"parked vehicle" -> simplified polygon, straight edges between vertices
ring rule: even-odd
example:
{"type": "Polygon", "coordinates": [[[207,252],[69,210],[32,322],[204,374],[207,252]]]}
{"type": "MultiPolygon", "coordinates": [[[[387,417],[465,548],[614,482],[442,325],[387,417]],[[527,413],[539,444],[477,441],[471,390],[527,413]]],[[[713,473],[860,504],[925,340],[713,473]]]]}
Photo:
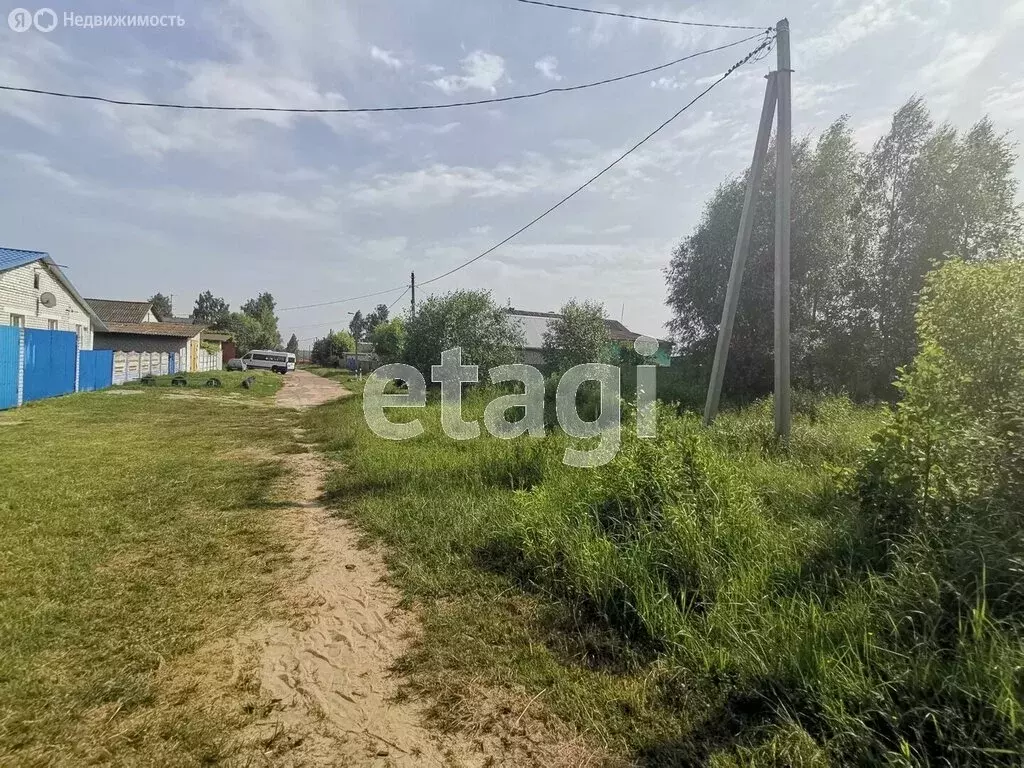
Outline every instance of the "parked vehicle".
{"type": "Polygon", "coordinates": [[[232,358],[227,362],[225,366],[226,370],[231,371],[242,371],[246,370],[245,363],[239,358],[232,358]]]}
{"type": "Polygon", "coordinates": [[[281,352],[270,350],[252,350],[244,355],[241,359],[243,370],[254,369],[269,369],[276,373],[284,374],[295,369],[296,357],[294,353],[281,352]]]}

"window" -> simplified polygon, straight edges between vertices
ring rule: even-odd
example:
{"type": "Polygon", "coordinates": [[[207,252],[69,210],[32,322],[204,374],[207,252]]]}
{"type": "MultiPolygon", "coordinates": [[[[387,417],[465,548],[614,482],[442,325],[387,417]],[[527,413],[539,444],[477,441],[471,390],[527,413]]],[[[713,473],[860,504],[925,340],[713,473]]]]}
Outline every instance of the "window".
{"type": "Polygon", "coordinates": [[[10,325],[13,326],[23,328],[25,327],[25,317],[22,315],[12,313],[10,316],[10,325]]]}
{"type": "Polygon", "coordinates": [[[48,322],[48,330],[54,331],[59,329],[59,320],[49,319],[48,322]]]}
{"type": "Polygon", "coordinates": [[[38,272],[34,272],[34,288],[38,290],[40,287],[40,276],[38,272]]]}

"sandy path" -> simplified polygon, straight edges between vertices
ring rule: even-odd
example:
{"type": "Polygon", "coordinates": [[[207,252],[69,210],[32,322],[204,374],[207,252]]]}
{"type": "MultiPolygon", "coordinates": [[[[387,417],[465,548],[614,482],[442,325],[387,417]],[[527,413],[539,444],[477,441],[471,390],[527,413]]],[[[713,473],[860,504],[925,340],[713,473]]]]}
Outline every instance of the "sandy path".
{"type": "MultiPolygon", "coordinates": [[[[286,765],[449,765],[419,723],[419,712],[410,706],[395,706],[397,683],[388,672],[404,648],[410,618],[395,610],[399,596],[382,581],[386,573],[377,554],[358,547],[358,535],[347,522],[334,518],[317,502],[328,468],[314,453],[289,456],[295,506],[289,510],[287,523],[298,535],[299,551],[295,554],[308,574],[290,597],[297,614],[290,623],[266,628],[260,640],[259,678],[262,689],[275,705],[271,719],[286,738],[274,741],[291,746],[273,762],[286,765]]],[[[348,394],[339,383],[300,370],[288,375],[275,401],[279,406],[297,408],[315,406],[348,394]]]]}
{"type": "MultiPolygon", "coordinates": [[[[329,466],[318,454],[294,454],[287,458],[294,485],[290,493],[295,505],[282,511],[284,525],[294,532],[299,543],[295,556],[305,574],[286,596],[293,618],[263,628],[241,642],[251,650],[262,697],[270,702],[268,713],[243,739],[256,749],[246,763],[281,766],[547,766],[591,764],[588,753],[576,740],[553,737],[541,728],[531,728],[529,720],[516,724],[515,733],[501,726],[487,737],[442,736],[423,727],[423,705],[410,699],[396,700],[402,680],[390,673],[397,659],[408,649],[418,627],[415,616],[399,608],[399,592],[385,583],[386,570],[378,551],[358,547],[358,533],[348,522],[332,516],[318,501],[329,466]]],[[[319,404],[348,394],[338,383],[299,371],[289,374],[277,399],[278,405],[301,408],[319,404]]]]}
{"type": "Polygon", "coordinates": [[[306,408],[322,404],[334,399],[351,394],[336,381],[315,375],[303,370],[296,370],[285,375],[283,387],[277,394],[275,398],[276,406],[290,408],[306,408]]]}

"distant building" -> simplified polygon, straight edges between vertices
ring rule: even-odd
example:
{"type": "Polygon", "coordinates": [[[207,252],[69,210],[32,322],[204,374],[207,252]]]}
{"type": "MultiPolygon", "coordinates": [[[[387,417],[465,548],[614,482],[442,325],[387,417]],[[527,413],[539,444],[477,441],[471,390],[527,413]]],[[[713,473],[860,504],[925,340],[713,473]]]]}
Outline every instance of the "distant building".
{"type": "Polygon", "coordinates": [[[90,298],[86,300],[99,316],[106,321],[117,323],[154,323],[159,321],[152,308],[152,301],[134,301],[114,300],[90,298]]]}
{"type": "MultiPolygon", "coordinates": [[[[153,312],[152,302],[103,299],[87,299],[88,302],[103,321],[106,327],[104,331],[96,334],[95,349],[111,350],[128,355],[126,365],[130,365],[134,355],[144,355],[146,360],[159,359],[158,372],[194,372],[221,369],[223,361],[218,341],[216,354],[203,347],[203,334],[207,327],[200,324],[161,322],[153,312]]],[[[115,379],[116,381],[120,357],[115,357],[115,379]]],[[[129,380],[133,377],[130,371],[126,376],[129,380]]]]}
{"type": "Polygon", "coordinates": [[[229,333],[210,330],[203,330],[201,334],[201,340],[206,347],[220,349],[222,361],[225,363],[229,360],[239,357],[236,345],[233,340],[233,336],[229,333]]]}
{"type": "MultiPolygon", "coordinates": [[[[544,365],[543,348],[543,338],[552,320],[564,318],[559,313],[537,312],[509,308],[509,314],[520,326],[525,338],[525,343],[522,351],[523,363],[539,367],[544,365]]],[[[643,335],[629,330],[619,321],[604,319],[608,335],[610,348],[609,353],[615,359],[623,349],[632,349],[633,342],[643,335]]],[[[658,350],[652,362],[662,366],[670,365],[671,342],[658,340],[658,350]]]]}

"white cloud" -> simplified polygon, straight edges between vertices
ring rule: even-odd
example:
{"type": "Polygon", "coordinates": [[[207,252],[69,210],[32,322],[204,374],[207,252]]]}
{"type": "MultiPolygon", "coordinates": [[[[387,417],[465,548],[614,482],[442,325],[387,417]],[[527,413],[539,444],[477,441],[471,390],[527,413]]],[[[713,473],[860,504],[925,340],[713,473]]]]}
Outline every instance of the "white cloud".
{"type": "Polygon", "coordinates": [[[997,86],[993,86],[987,89],[982,105],[985,111],[993,117],[997,124],[1008,123],[1017,123],[1024,122],[1024,92],[1021,88],[1019,83],[1006,83],[997,86]]]}
{"type": "Polygon", "coordinates": [[[854,141],[857,147],[862,151],[868,151],[874,144],[890,127],[892,123],[892,115],[887,113],[865,121],[858,126],[854,128],[853,135],[854,141]]]}
{"type": "Polygon", "coordinates": [[[514,197],[536,188],[550,179],[552,174],[532,169],[502,165],[489,169],[435,163],[419,169],[401,172],[376,174],[369,181],[352,185],[346,190],[348,199],[355,203],[370,206],[390,206],[409,209],[423,208],[445,205],[462,196],[479,199],[514,197]]]}
{"type": "MultiPolygon", "coordinates": [[[[4,73],[5,84],[22,87],[47,88],[63,81],[62,70],[74,66],[73,58],[60,46],[47,37],[37,34],[26,34],[17,39],[18,45],[0,45],[0,72],[4,73]]],[[[59,121],[53,118],[58,105],[40,96],[14,92],[5,92],[0,100],[0,112],[4,112],[51,134],[59,134],[59,121]]]]}
{"type": "Polygon", "coordinates": [[[655,80],[651,80],[650,87],[662,90],[679,90],[686,87],[689,83],[678,76],[663,76],[655,80]]]}
{"type": "Polygon", "coordinates": [[[416,133],[420,133],[431,136],[441,136],[451,133],[460,127],[461,123],[457,121],[452,121],[440,124],[430,123],[409,123],[401,126],[401,130],[416,133]]]}
{"type": "Polygon", "coordinates": [[[564,78],[557,72],[558,62],[557,58],[549,55],[538,60],[534,63],[534,67],[547,79],[555,81],[560,81],[564,78]]]}
{"type": "Polygon", "coordinates": [[[339,203],[327,194],[307,198],[263,190],[251,190],[224,193],[166,186],[147,188],[127,188],[111,186],[96,178],[80,178],[58,168],[48,159],[36,154],[24,152],[13,156],[26,170],[60,192],[86,197],[123,209],[128,208],[169,215],[168,226],[178,228],[181,216],[217,221],[234,228],[253,221],[293,225],[300,230],[316,229],[332,232],[338,228],[339,203]]]}
{"type": "Polygon", "coordinates": [[[371,58],[394,70],[399,70],[404,66],[404,62],[389,51],[380,48],[376,46],[371,46],[370,53],[371,58]]]}
{"type": "Polygon", "coordinates": [[[471,89],[483,90],[492,93],[496,93],[496,87],[505,77],[505,68],[504,59],[498,55],[480,50],[475,50],[461,60],[463,75],[450,75],[436,79],[431,84],[447,94],[451,94],[471,89]]]}
{"type": "Polygon", "coordinates": [[[88,188],[82,184],[80,180],[64,171],[55,168],[49,159],[34,153],[23,152],[15,154],[15,158],[25,166],[29,171],[42,177],[68,191],[85,192],[88,188]]]}
{"type": "Polygon", "coordinates": [[[845,83],[807,83],[801,84],[799,97],[800,101],[799,105],[800,109],[812,110],[820,108],[830,103],[836,95],[855,87],[853,82],[845,83]]]}
{"type": "Polygon", "coordinates": [[[371,239],[353,244],[352,250],[362,257],[373,263],[392,260],[402,255],[408,248],[408,238],[404,236],[393,236],[389,237],[371,239]]]}
{"type": "Polygon", "coordinates": [[[915,87],[925,90],[954,90],[973,75],[974,71],[986,58],[1000,40],[1001,34],[985,32],[973,35],[953,32],[947,35],[940,48],[929,62],[919,69],[915,77],[915,87]]]}
{"type": "Polygon", "coordinates": [[[300,3],[284,3],[279,0],[229,0],[224,4],[208,4],[204,6],[205,24],[219,35],[224,47],[234,53],[234,58],[243,61],[259,58],[276,71],[296,76],[310,76],[316,73],[336,75],[356,65],[365,54],[365,43],[356,27],[353,8],[333,0],[310,0],[300,3]]]}
{"type": "Polygon", "coordinates": [[[868,0],[857,5],[855,10],[829,24],[827,31],[802,41],[796,40],[794,46],[793,62],[799,62],[805,66],[810,63],[836,57],[858,42],[885,29],[893,27],[902,21],[918,19],[907,10],[905,0],[868,0]]]}
{"type": "MultiPolygon", "coordinates": [[[[277,108],[340,108],[348,105],[341,93],[320,91],[314,82],[308,79],[276,73],[270,68],[239,67],[235,64],[206,60],[184,67],[189,79],[182,91],[189,99],[205,104],[241,104],[277,108]]],[[[284,113],[248,112],[249,119],[258,119],[281,126],[289,125],[295,119],[295,115],[284,113]]]]}

